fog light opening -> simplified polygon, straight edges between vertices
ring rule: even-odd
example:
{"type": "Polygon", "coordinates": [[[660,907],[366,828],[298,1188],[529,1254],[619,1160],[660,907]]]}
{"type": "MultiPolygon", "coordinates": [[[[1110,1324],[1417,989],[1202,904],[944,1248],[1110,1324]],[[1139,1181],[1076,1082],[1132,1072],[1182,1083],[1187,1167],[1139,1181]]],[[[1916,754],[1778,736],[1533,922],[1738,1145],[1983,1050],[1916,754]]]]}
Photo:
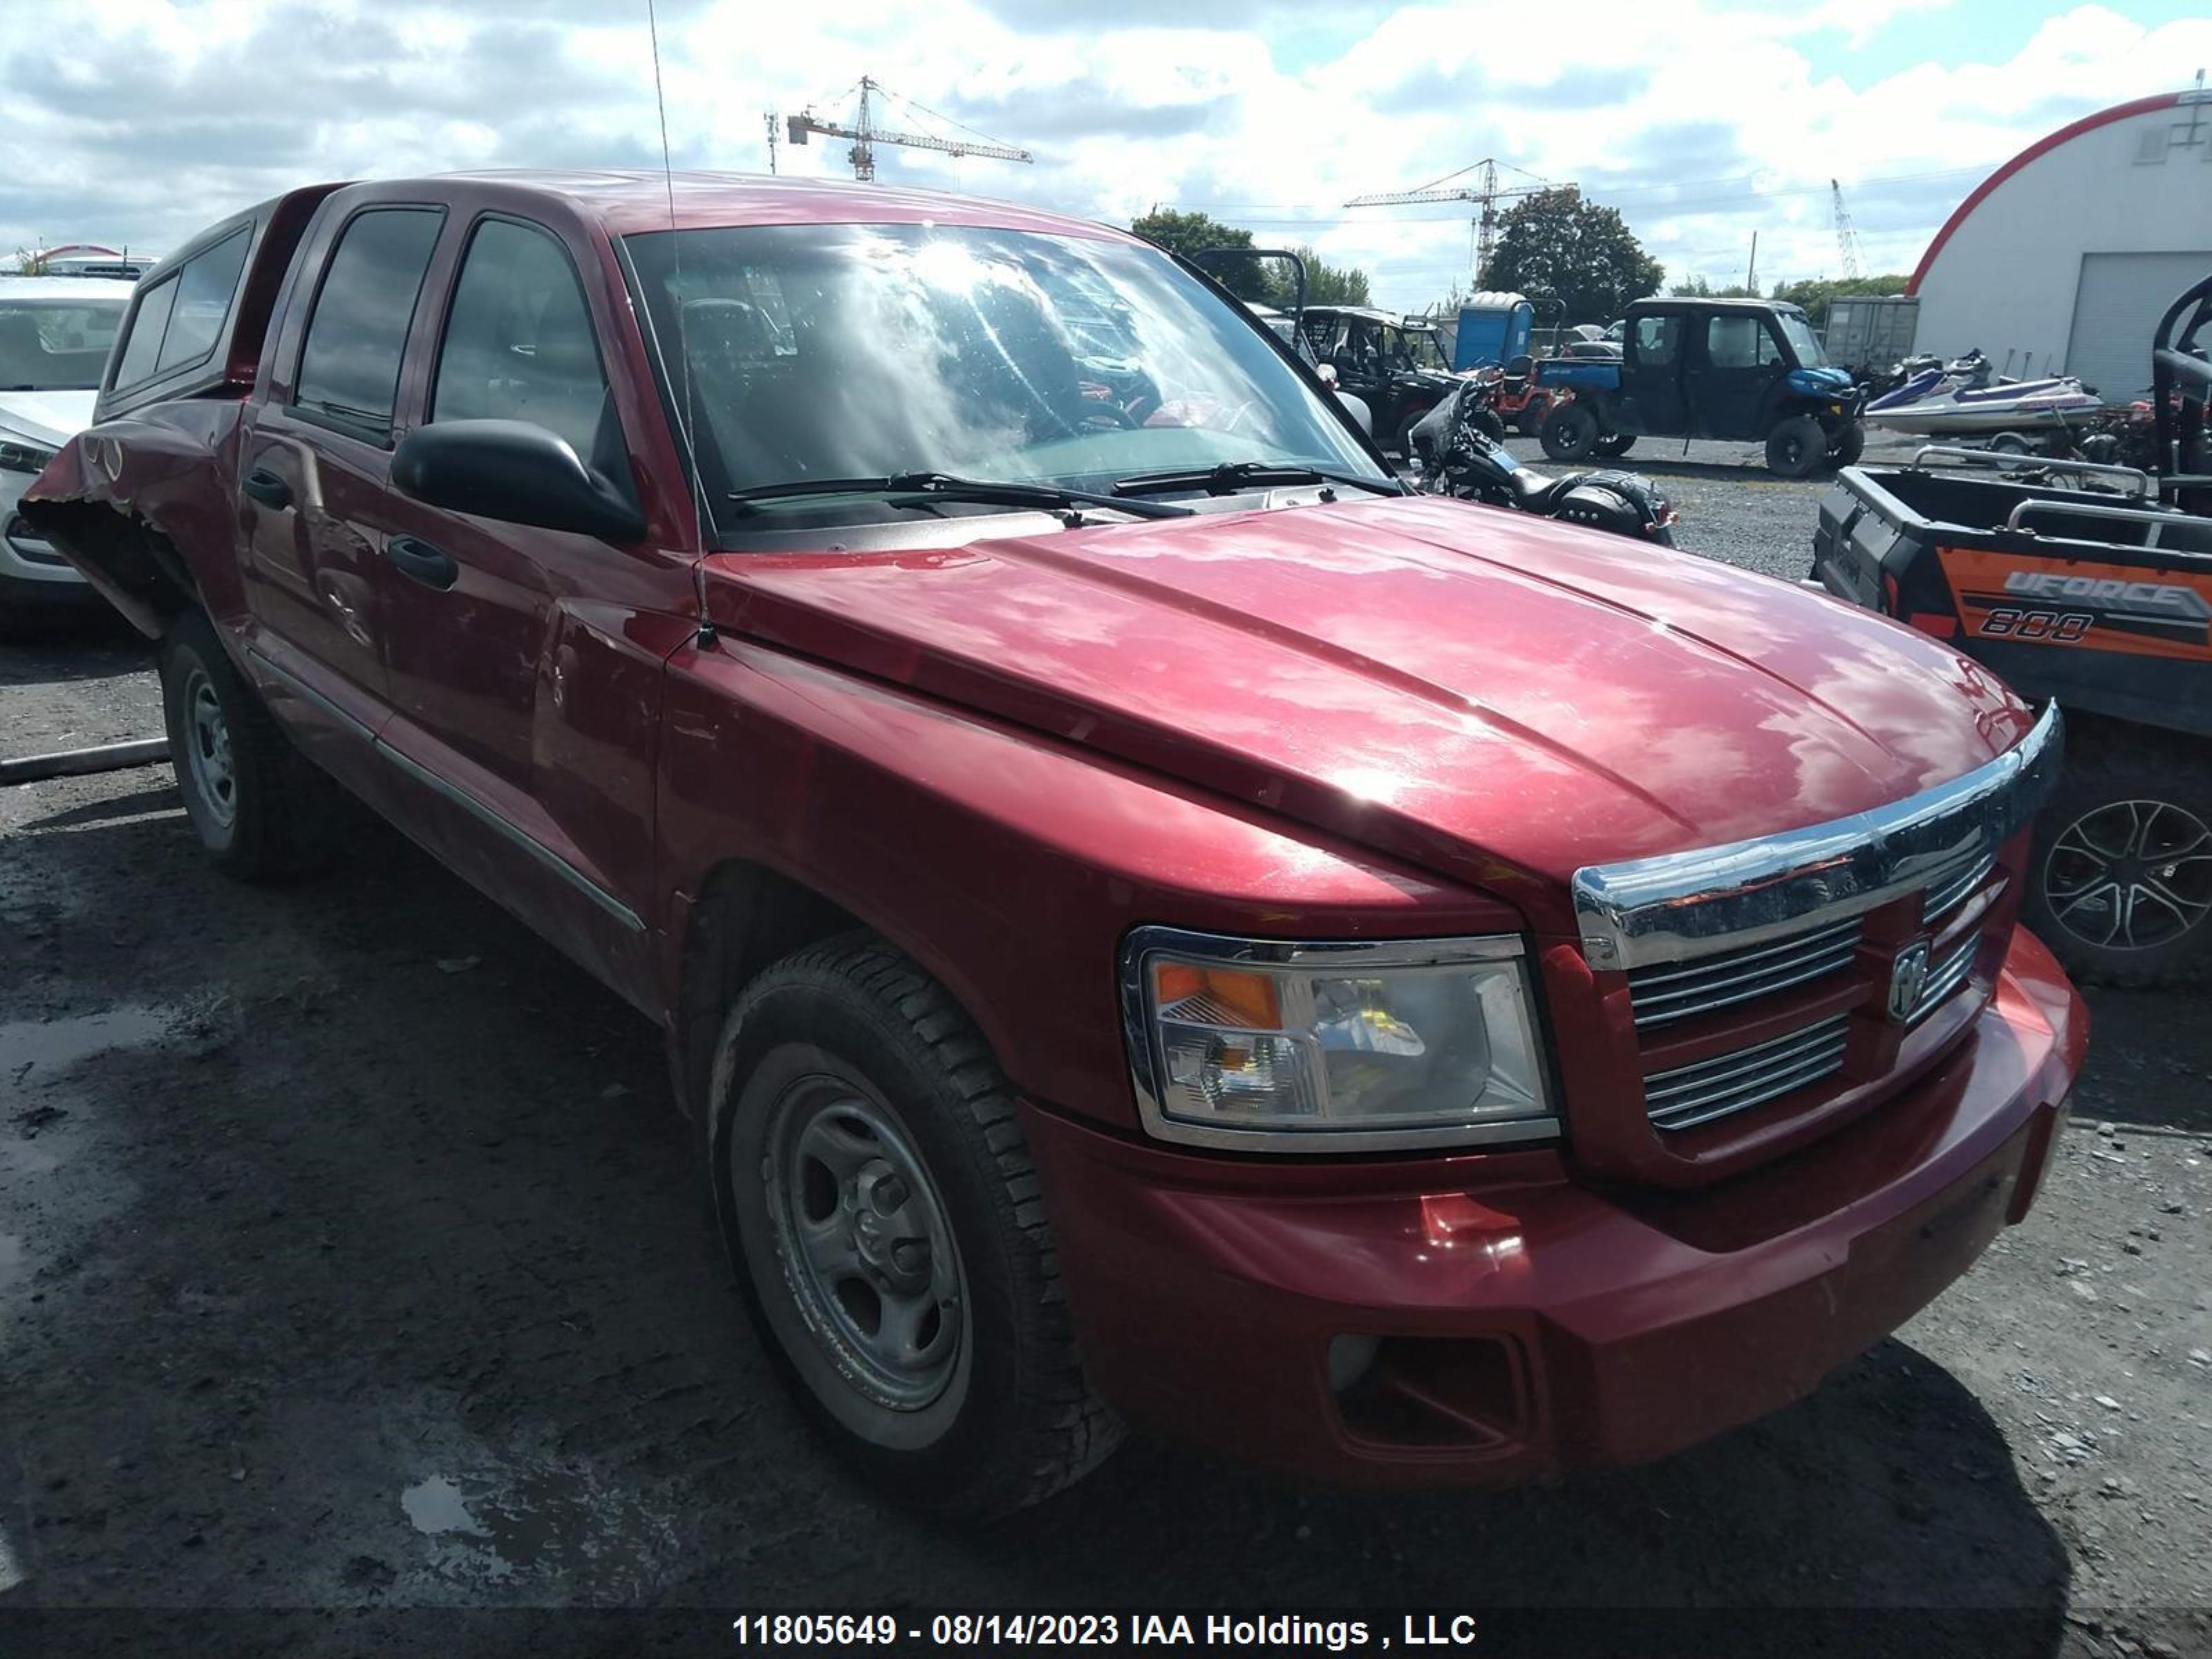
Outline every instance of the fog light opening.
{"type": "Polygon", "coordinates": [[[1356,1386],[1371,1369],[1380,1347],[1379,1339],[1372,1335],[1341,1334],[1331,1338],[1328,1352],[1328,1371],[1332,1389],[1340,1395],[1356,1386]]]}
{"type": "MultiPolygon", "coordinates": [[[[1345,1425],[1356,1439],[1392,1449],[1504,1451],[1530,1432],[1529,1391],[1521,1346],[1511,1336],[1499,1335],[1445,1339],[1392,1337],[1365,1344],[1362,1372],[1349,1389],[1339,1384],[1336,1399],[1345,1425]]],[[[1335,1376],[1336,1344],[1332,1344],[1332,1377],[1335,1376]]]]}

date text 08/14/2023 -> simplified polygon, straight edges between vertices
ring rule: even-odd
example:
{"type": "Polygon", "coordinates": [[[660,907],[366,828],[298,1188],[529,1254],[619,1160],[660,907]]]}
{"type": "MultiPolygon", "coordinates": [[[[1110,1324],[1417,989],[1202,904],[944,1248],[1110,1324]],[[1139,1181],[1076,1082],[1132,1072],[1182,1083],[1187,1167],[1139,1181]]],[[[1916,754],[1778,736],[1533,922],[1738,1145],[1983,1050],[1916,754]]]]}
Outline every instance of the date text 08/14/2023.
{"type": "Polygon", "coordinates": [[[1465,1613],[1406,1614],[1396,1635],[1366,1620],[1292,1614],[1056,1613],[937,1613],[927,1623],[905,1624],[892,1613],[781,1613],[741,1615],[731,1626],[738,1648],[772,1650],[816,1646],[845,1648],[926,1644],[933,1647],[1197,1647],[1276,1650],[1303,1646],[1334,1653],[1364,1649],[1469,1647],[1477,1641],[1477,1619],[1465,1613]]]}

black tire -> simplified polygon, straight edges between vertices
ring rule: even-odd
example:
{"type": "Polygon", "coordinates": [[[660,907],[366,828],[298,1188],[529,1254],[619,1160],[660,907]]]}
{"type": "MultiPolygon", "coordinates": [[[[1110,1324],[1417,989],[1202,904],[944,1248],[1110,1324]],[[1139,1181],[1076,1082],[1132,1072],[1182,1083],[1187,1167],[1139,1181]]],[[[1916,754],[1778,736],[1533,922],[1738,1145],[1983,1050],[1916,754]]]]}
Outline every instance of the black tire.
{"type": "Polygon", "coordinates": [[[1986,447],[1994,453],[2018,456],[2026,456],[2033,453],[2033,446],[2027,438],[2020,434],[2013,432],[2002,432],[1989,439],[1986,447]]]}
{"type": "Polygon", "coordinates": [[[1486,408],[1478,410],[1471,418],[1469,423],[1492,441],[1502,444],[1506,439],[1506,427],[1502,418],[1494,410],[1486,408]]]}
{"type": "Polygon", "coordinates": [[[218,869],[241,880],[278,880],[319,866],[329,849],[332,785],[312,767],[283,735],[256,693],[235,671],[204,614],[191,610],[178,616],[161,648],[160,668],[165,720],[176,779],[191,829],[218,869]]]}
{"type": "Polygon", "coordinates": [[[1616,457],[1628,453],[1637,441],[1635,434],[1608,434],[1598,440],[1595,447],[1595,453],[1602,457],[1616,457]]]}
{"type": "Polygon", "coordinates": [[[1765,442],[1765,459],[1770,471],[1781,477],[1794,479],[1808,477],[1827,463],[1829,437],[1817,419],[1808,415],[1785,416],[1771,429],[1765,442]]]}
{"type": "Polygon", "coordinates": [[[2023,907],[2024,919],[2075,978],[2119,985],[2156,985],[2197,979],[2212,962],[2212,769],[2203,747],[2144,728],[2100,723],[2071,734],[2063,775],[2054,799],[2037,823],[2023,907]]]}
{"type": "Polygon", "coordinates": [[[1087,1388],[1078,1358],[1050,1231],[1011,1092],[981,1035],[948,994],[906,957],[870,935],[858,933],[805,948],[765,969],[735,1000],[720,1034],[709,1100],[708,1149],[717,1217],[751,1314],[779,1376],[831,1445],[869,1480],[906,1501],[962,1519],[987,1519],[1039,1501],[1080,1478],[1119,1444],[1122,1425],[1087,1388]],[[902,1314],[910,1339],[889,1364],[878,1346],[902,1314]],[[886,1173],[896,1191],[885,1207],[886,1173]]]}
{"type": "Polygon", "coordinates": [[[1577,402],[1562,404],[1546,421],[1539,437],[1547,456],[1556,462],[1574,462],[1586,459],[1593,451],[1601,434],[1598,420],[1588,407],[1577,402]]]}
{"type": "Polygon", "coordinates": [[[1848,423],[1835,438],[1829,449],[1828,460],[1832,466],[1839,468],[1856,465],[1863,455],[1865,444],[1865,431],[1862,423],[1854,421],[1848,423]]]}

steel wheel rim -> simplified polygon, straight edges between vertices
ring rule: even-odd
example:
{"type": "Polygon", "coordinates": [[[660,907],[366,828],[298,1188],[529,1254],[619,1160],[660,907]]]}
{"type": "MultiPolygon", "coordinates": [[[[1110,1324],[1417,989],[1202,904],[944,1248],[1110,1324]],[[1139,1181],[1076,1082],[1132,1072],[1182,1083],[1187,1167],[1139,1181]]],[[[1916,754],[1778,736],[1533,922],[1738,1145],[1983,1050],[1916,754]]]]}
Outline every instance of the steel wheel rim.
{"type": "Polygon", "coordinates": [[[967,1337],[965,1272],[935,1183],[908,1137],[888,1111],[839,1079],[813,1075],[793,1083],[772,1108],[762,1168],[769,1216],[784,1279],[805,1328],[847,1385],[872,1404],[894,1413],[921,1413],[942,1397],[960,1364],[967,1337]]]}
{"type": "Polygon", "coordinates": [[[2212,912],[2212,830],[2189,811],[2165,800],[2130,799],[2110,802],[2077,817],[2054,838],[2043,872],[2045,894],[2054,917],[2073,936],[2099,948],[2120,951],[2149,950],[2169,944],[2198,927],[2212,912]]]}
{"type": "Polygon", "coordinates": [[[216,825],[227,828],[234,822],[237,812],[237,781],[231,740],[223,711],[213,684],[204,670],[194,668],[185,684],[183,732],[186,763],[194,787],[208,814],[216,825]]]}

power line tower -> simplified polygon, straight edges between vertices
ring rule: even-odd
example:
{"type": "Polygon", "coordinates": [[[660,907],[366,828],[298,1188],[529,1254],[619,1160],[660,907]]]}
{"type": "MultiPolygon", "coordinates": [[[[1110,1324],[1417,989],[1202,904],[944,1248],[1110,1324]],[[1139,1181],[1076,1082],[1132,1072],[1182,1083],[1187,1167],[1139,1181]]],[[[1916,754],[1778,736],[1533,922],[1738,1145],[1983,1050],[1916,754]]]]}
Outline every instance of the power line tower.
{"type": "Polygon", "coordinates": [[[1538,193],[1553,187],[1548,182],[1490,157],[1418,188],[1406,191],[1376,192],[1356,197],[1344,204],[1347,207],[1374,206],[1463,200],[1476,204],[1477,211],[1472,219],[1474,285],[1477,291],[1483,289],[1495,244],[1498,202],[1538,193]],[[1534,181],[1526,186],[1499,187],[1498,175],[1500,167],[1534,181]],[[1466,179],[1468,174],[1478,175],[1469,182],[1455,185],[1452,181],[1466,179]]]}
{"type": "Polygon", "coordinates": [[[866,182],[875,178],[875,145],[887,144],[944,153],[957,157],[973,155],[1028,163],[1035,159],[1030,151],[999,143],[895,94],[871,76],[863,76],[858,84],[859,98],[856,119],[848,125],[816,118],[811,106],[786,121],[789,143],[798,146],[808,143],[811,133],[851,140],[848,157],[856,180],[866,182]],[[930,133],[890,130],[876,125],[873,105],[878,97],[962,131],[966,137],[942,137],[930,133]]]}
{"type": "Polygon", "coordinates": [[[1838,181],[1831,178],[1833,222],[1844,274],[1847,278],[1856,279],[1863,276],[1863,265],[1858,241],[1838,181]]]}

